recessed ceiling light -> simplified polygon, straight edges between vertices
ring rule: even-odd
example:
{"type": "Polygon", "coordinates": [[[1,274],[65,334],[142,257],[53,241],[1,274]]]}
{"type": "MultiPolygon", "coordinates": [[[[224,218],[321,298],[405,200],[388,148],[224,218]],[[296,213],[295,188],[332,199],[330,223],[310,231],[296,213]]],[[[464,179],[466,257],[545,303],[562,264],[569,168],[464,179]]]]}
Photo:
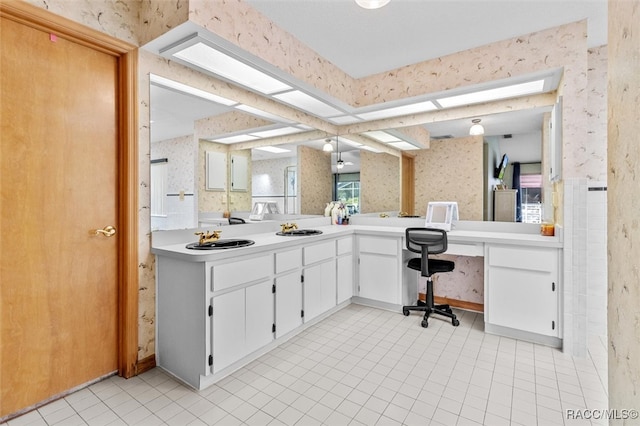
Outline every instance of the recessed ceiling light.
{"type": "Polygon", "coordinates": [[[400,142],[393,142],[388,144],[400,150],[416,150],[421,149],[407,142],[403,141],[400,142]]]}
{"type": "Polygon", "coordinates": [[[282,101],[296,108],[298,108],[321,117],[333,116],[339,114],[343,114],[343,112],[299,90],[294,90],[292,91],[278,94],[273,96],[273,97],[282,101]]]}
{"type": "Polygon", "coordinates": [[[335,124],[341,125],[346,124],[351,124],[362,121],[360,118],[354,116],[346,115],[341,115],[343,116],[332,117],[328,119],[330,121],[335,124]]]}
{"type": "Polygon", "coordinates": [[[444,108],[448,108],[479,103],[528,95],[536,93],[542,93],[544,87],[545,79],[491,89],[439,99],[436,101],[444,108]]]}
{"type": "Polygon", "coordinates": [[[238,102],[204,91],[170,79],[153,74],[150,74],[150,82],[155,85],[175,90],[180,92],[189,94],[197,97],[215,102],[223,105],[230,106],[237,104],[238,102]]]}
{"type": "Polygon", "coordinates": [[[241,135],[233,136],[224,138],[216,139],[210,139],[211,141],[219,143],[227,144],[245,142],[260,139],[259,137],[253,136],[247,134],[243,134],[241,135]]]}
{"type": "Polygon", "coordinates": [[[357,116],[365,120],[370,120],[388,118],[430,111],[437,109],[437,107],[430,101],[426,101],[392,108],[391,108],[368,112],[357,114],[357,116]]]}
{"type": "Polygon", "coordinates": [[[403,141],[402,140],[402,139],[390,134],[383,131],[369,131],[371,132],[367,132],[363,133],[363,134],[380,142],[386,143],[403,141]]]}
{"type": "Polygon", "coordinates": [[[265,138],[284,135],[302,132],[304,130],[294,127],[285,127],[281,128],[248,133],[251,135],[261,138],[265,138]]]}
{"type": "Polygon", "coordinates": [[[264,73],[202,42],[198,42],[176,52],[174,52],[172,56],[192,64],[249,88],[265,94],[271,94],[291,89],[291,87],[283,82],[264,73]]]}
{"type": "Polygon", "coordinates": [[[272,146],[267,146],[263,147],[259,147],[253,148],[260,150],[272,153],[280,153],[291,152],[290,150],[276,147],[272,146]]]}

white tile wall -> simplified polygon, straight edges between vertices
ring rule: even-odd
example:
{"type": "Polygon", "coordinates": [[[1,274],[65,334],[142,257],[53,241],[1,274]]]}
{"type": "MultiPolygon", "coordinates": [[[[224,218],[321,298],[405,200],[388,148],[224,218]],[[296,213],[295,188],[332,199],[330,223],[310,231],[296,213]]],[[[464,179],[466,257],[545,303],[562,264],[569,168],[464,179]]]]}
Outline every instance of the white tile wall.
{"type": "Polygon", "coordinates": [[[589,182],[589,190],[587,196],[587,220],[588,224],[587,241],[587,326],[589,335],[595,335],[606,336],[607,332],[607,199],[606,182],[589,182]]]}

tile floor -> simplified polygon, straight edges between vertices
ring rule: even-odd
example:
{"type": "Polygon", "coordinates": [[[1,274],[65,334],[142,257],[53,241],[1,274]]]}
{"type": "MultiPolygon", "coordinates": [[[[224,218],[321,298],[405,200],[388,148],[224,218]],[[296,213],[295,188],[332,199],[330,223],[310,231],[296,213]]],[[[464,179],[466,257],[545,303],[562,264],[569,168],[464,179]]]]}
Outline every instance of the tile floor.
{"type": "Polygon", "coordinates": [[[566,409],[607,409],[607,349],[604,337],[591,339],[588,359],[577,359],[551,348],[483,333],[482,314],[458,311],[461,325],[455,328],[447,321],[432,318],[428,329],[421,328],[418,312],[406,318],[402,314],[356,305],[350,305],[301,333],[279,347],[207,389],[198,392],[184,386],[158,368],[128,380],[112,377],[1,425],[232,425],[446,425],[572,425],[593,424],[588,421],[566,419],[566,409]]]}

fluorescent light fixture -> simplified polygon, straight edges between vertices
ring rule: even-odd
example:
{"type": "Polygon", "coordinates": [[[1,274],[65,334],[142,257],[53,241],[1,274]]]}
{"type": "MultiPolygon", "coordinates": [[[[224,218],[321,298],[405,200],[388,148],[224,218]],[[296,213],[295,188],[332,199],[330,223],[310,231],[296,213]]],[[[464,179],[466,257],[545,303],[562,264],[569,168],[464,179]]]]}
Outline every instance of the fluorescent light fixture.
{"type": "Polygon", "coordinates": [[[437,109],[437,107],[430,101],[425,101],[417,103],[391,108],[368,112],[357,114],[357,116],[364,120],[370,120],[388,118],[412,114],[430,111],[437,109]]]}
{"type": "Polygon", "coordinates": [[[348,115],[344,115],[342,116],[332,117],[328,119],[330,121],[335,124],[341,125],[346,124],[351,124],[362,121],[357,117],[348,115]]]}
{"type": "Polygon", "coordinates": [[[369,132],[364,132],[363,134],[380,142],[386,143],[397,142],[402,141],[402,139],[383,131],[371,131],[369,132]]]}
{"type": "Polygon", "coordinates": [[[479,103],[528,95],[542,92],[544,88],[545,79],[491,89],[465,94],[439,99],[436,101],[444,108],[448,108],[479,103]]]}
{"type": "Polygon", "coordinates": [[[284,127],[280,128],[255,132],[250,132],[249,135],[254,136],[261,138],[265,138],[285,135],[297,133],[304,131],[295,127],[284,127]]]}
{"type": "Polygon", "coordinates": [[[368,9],[376,9],[380,8],[384,6],[390,2],[390,0],[355,0],[358,5],[363,8],[368,9]]]}
{"type": "Polygon", "coordinates": [[[416,150],[421,149],[407,142],[403,141],[400,142],[395,142],[389,143],[389,145],[401,150],[416,150]]]}
{"type": "Polygon", "coordinates": [[[235,143],[252,141],[253,140],[260,139],[259,137],[253,136],[247,134],[244,134],[240,135],[234,136],[218,139],[210,139],[211,141],[219,143],[228,144],[235,143]]]}
{"type": "Polygon", "coordinates": [[[278,122],[290,124],[294,122],[289,120],[288,120],[274,114],[269,113],[254,107],[249,106],[244,104],[239,104],[234,108],[241,110],[250,114],[278,122]]]}
{"type": "Polygon", "coordinates": [[[290,150],[276,147],[272,146],[267,146],[263,147],[258,147],[254,148],[256,149],[272,153],[280,153],[291,152],[290,150]]]}
{"type": "Polygon", "coordinates": [[[294,90],[292,91],[278,94],[273,96],[273,97],[294,107],[311,113],[321,117],[333,116],[339,114],[343,114],[343,112],[299,90],[294,90]]]}
{"type": "Polygon", "coordinates": [[[202,42],[198,42],[194,44],[176,52],[172,56],[192,64],[249,88],[265,94],[271,94],[291,89],[290,86],[228,55],[213,48],[202,42]]]}
{"type": "Polygon", "coordinates": [[[237,105],[236,101],[212,94],[203,90],[192,87],[154,74],[150,74],[150,81],[152,84],[175,90],[184,93],[215,102],[224,105],[228,106],[237,105]]]}

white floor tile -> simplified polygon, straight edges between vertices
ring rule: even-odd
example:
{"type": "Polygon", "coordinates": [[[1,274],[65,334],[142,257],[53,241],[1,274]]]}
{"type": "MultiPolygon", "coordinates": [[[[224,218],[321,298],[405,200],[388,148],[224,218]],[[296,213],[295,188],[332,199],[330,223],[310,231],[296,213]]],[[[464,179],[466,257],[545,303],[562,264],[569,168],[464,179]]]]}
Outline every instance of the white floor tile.
{"type": "Polygon", "coordinates": [[[77,425],[128,425],[145,426],[168,425],[275,425],[355,425],[461,425],[564,425],[564,409],[607,409],[607,337],[591,336],[588,358],[574,358],[556,349],[483,333],[483,315],[459,310],[460,327],[453,327],[445,321],[431,320],[428,330],[420,327],[419,318],[351,304],[205,390],[195,391],[186,387],[158,368],[128,380],[112,377],[10,421],[0,426],[77,425]]]}

